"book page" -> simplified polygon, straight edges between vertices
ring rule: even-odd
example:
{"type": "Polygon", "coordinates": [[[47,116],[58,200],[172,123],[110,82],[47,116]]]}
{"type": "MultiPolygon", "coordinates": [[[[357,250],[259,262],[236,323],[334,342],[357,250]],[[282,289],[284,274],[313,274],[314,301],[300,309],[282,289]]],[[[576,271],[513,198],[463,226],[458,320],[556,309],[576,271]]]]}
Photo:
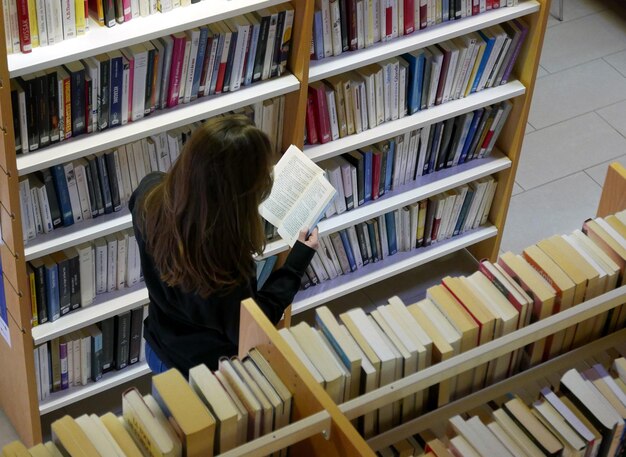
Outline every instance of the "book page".
{"type": "Polygon", "coordinates": [[[274,168],[274,182],[270,196],[259,206],[260,215],[277,227],[280,235],[290,246],[294,244],[301,229],[310,229],[318,221],[326,207],[333,197],[336,191],[323,176],[323,171],[301,151],[292,144],[274,168]]]}

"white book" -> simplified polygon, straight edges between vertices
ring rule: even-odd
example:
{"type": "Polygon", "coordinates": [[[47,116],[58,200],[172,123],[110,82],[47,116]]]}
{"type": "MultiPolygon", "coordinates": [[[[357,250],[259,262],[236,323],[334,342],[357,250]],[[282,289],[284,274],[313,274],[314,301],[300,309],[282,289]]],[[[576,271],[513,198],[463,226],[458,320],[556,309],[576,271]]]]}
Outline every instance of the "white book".
{"type": "MultiPolygon", "coordinates": [[[[35,0],[36,13],[37,17],[37,25],[39,37],[39,47],[43,47],[48,45],[48,33],[47,28],[46,17],[45,0],[35,0]]],[[[7,40],[7,44],[9,44],[11,40],[7,40]]],[[[6,28],[7,33],[10,28],[6,28]]]]}
{"type": "Polygon", "coordinates": [[[62,0],[63,20],[63,33],[64,39],[68,39],[73,38],[77,36],[76,25],[76,17],[75,0],[62,0]]]}
{"type": "Polygon", "coordinates": [[[107,250],[107,270],[106,279],[107,277],[106,290],[107,292],[111,292],[117,289],[117,255],[118,251],[117,242],[117,238],[113,235],[107,235],[105,238],[107,250]]]}
{"type": "Polygon", "coordinates": [[[364,9],[363,5],[365,0],[357,0],[356,3],[357,32],[357,49],[363,49],[365,46],[365,24],[364,9]]]}
{"type": "Polygon", "coordinates": [[[80,199],[78,193],[78,189],[75,176],[73,164],[70,162],[64,165],[65,177],[68,189],[74,222],[79,222],[83,220],[82,209],[81,210],[80,199]]]}
{"type": "Polygon", "coordinates": [[[19,24],[17,8],[17,2],[9,0],[8,3],[8,10],[9,14],[5,16],[9,19],[5,19],[5,24],[9,23],[10,35],[10,41],[12,44],[12,53],[20,53],[21,51],[20,47],[19,30],[19,24]]]}
{"type": "Polygon", "coordinates": [[[440,75],[442,69],[443,59],[443,53],[435,46],[433,46],[428,48],[433,55],[431,66],[431,78],[429,90],[428,103],[427,105],[429,109],[434,106],[436,101],[436,96],[440,75]]]}
{"type": "Polygon", "coordinates": [[[204,97],[209,94],[213,72],[212,69],[214,68],[219,41],[219,35],[211,25],[208,26],[208,37],[211,41],[211,47],[206,49],[206,53],[208,53],[206,71],[204,71],[204,78],[201,80],[199,88],[199,97],[201,93],[204,97]]]}
{"type": "Polygon", "coordinates": [[[340,11],[339,0],[329,0],[330,17],[332,34],[332,55],[336,56],[342,54],[341,20],[340,11]]]}
{"type": "Polygon", "coordinates": [[[63,41],[63,30],[62,32],[63,15],[61,9],[61,3],[54,0],[44,0],[46,15],[45,13],[46,23],[46,27],[48,34],[48,44],[51,45],[63,41]]]}
{"type": "Polygon", "coordinates": [[[333,55],[332,21],[330,8],[330,4],[329,0],[315,0],[316,9],[320,10],[322,14],[323,46],[324,44],[324,57],[329,57],[333,55]]]}
{"type": "Polygon", "coordinates": [[[356,231],[355,226],[350,226],[347,230],[348,237],[352,248],[356,264],[358,269],[363,267],[363,259],[361,253],[360,246],[357,235],[356,231]]]}
{"type": "Polygon", "coordinates": [[[42,389],[42,398],[45,399],[49,396],[50,392],[49,365],[48,348],[48,344],[44,344],[39,347],[39,364],[41,381],[42,389]]]}
{"type": "Polygon", "coordinates": [[[398,118],[402,118],[408,114],[406,99],[407,95],[408,71],[408,63],[403,59],[398,59],[399,82],[398,83],[398,118]]]}
{"type": "Polygon", "coordinates": [[[149,15],[150,15],[150,0],[139,0],[139,13],[141,17],[145,17],[149,15]]]}
{"type": "Polygon", "coordinates": [[[347,211],[347,207],[345,197],[343,178],[340,165],[338,161],[333,158],[332,159],[328,159],[319,163],[319,165],[325,172],[326,178],[331,185],[336,190],[336,194],[333,200],[334,206],[337,214],[341,214],[347,211]]]}
{"type": "Polygon", "coordinates": [[[41,214],[41,210],[39,202],[39,193],[37,189],[31,186],[30,190],[34,222],[35,230],[36,234],[40,234],[43,233],[43,230],[41,214]]]}
{"type": "Polygon", "coordinates": [[[318,257],[322,263],[328,275],[329,279],[335,279],[339,274],[332,259],[332,257],[325,243],[323,243],[320,236],[320,246],[317,252],[318,257]]]}
{"type": "Polygon", "coordinates": [[[459,51],[458,47],[451,41],[441,42],[440,46],[450,52],[450,59],[443,92],[442,97],[442,104],[450,100],[452,96],[451,91],[452,93],[453,83],[458,73],[459,51]]]}
{"type": "Polygon", "coordinates": [[[50,233],[53,229],[53,223],[50,210],[49,202],[46,191],[45,186],[38,187],[39,197],[39,201],[41,213],[43,233],[50,233]]]}
{"type": "Polygon", "coordinates": [[[86,171],[85,167],[82,163],[78,163],[74,165],[74,171],[76,179],[76,182],[80,204],[81,211],[83,219],[92,219],[92,213],[89,196],[89,192],[86,171]]]}
{"type": "Polygon", "coordinates": [[[35,370],[36,381],[38,401],[43,401],[43,389],[40,370],[39,347],[35,347],[33,352],[34,356],[35,370]]]}
{"type": "Polygon", "coordinates": [[[128,245],[127,243],[128,262],[127,267],[128,279],[126,282],[127,288],[139,282],[141,277],[141,265],[140,260],[139,249],[134,232],[131,230],[128,231],[128,245]]]}
{"type": "Polygon", "coordinates": [[[498,58],[507,35],[500,27],[500,31],[495,27],[491,27],[482,31],[488,37],[496,36],[495,42],[492,48],[480,79],[476,90],[477,92],[484,89],[488,79],[498,58]]]}
{"type": "Polygon", "coordinates": [[[120,198],[127,204],[134,189],[131,187],[130,173],[128,159],[128,155],[126,146],[122,146],[116,150],[117,163],[118,161],[121,175],[120,187],[124,192],[123,197],[120,193],[120,198]]]}
{"type": "Polygon", "coordinates": [[[96,294],[99,294],[107,292],[107,288],[108,280],[107,282],[108,264],[108,249],[106,241],[104,238],[100,238],[95,241],[95,260],[96,290],[96,294]]]}
{"type": "Polygon", "coordinates": [[[91,79],[92,82],[91,87],[91,96],[93,101],[91,113],[86,113],[86,123],[89,130],[87,131],[98,131],[98,126],[99,96],[100,60],[91,57],[85,59],[82,61],[84,65],[86,73],[91,79]]]}
{"type": "Polygon", "coordinates": [[[157,158],[156,144],[150,137],[146,139],[146,141],[150,166],[151,171],[159,171],[158,163],[157,158]]]}
{"type": "MultiPolygon", "coordinates": [[[[185,51],[185,62],[183,65],[183,72],[181,78],[181,88],[184,80],[184,90],[182,103],[189,103],[191,99],[191,95],[198,51],[199,46],[200,32],[199,28],[194,28],[194,29],[186,31],[187,39],[187,43],[189,46],[189,51],[187,51],[187,45],[185,51]]],[[[179,104],[181,101],[179,95],[179,104]]]]}
{"type": "Polygon", "coordinates": [[[157,159],[159,171],[166,172],[168,171],[171,165],[170,158],[169,147],[167,138],[166,134],[162,132],[153,138],[155,142],[157,153],[157,159]]]}
{"type": "Polygon", "coordinates": [[[373,42],[376,43],[381,41],[381,26],[382,16],[380,16],[381,7],[381,3],[386,0],[367,0],[370,1],[370,8],[372,19],[372,28],[373,42]]]}
{"type": "Polygon", "coordinates": [[[132,105],[131,120],[134,121],[138,120],[144,117],[145,93],[147,75],[148,57],[148,52],[146,48],[143,44],[137,44],[127,48],[129,53],[134,58],[134,71],[132,97],[132,105]]]}
{"type": "MultiPolygon", "coordinates": [[[[276,38],[277,30],[278,13],[272,13],[270,19],[270,23],[268,32],[267,45],[261,77],[262,80],[266,80],[270,75],[272,61],[274,49],[273,43],[276,38]]],[[[328,24],[323,24],[324,26],[325,52],[326,50],[326,37],[330,38],[330,29],[327,36],[326,26],[330,27],[329,23],[330,19],[328,16],[328,24]]],[[[316,0],[320,2],[324,0],[316,0]]],[[[330,54],[332,56],[332,49],[330,54]]]]}
{"type": "Polygon", "coordinates": [[[485,193],[487,186],[487,182],[478,180],[468,184],[474,190],[474,194],[465,221],[462,231],[463,232],[473,228],[479,208],[485,193]]]}
{"type": "Polygon", "coordinates": [[[116,269],[116,289],[120,289],[124,288],[127,264],[127,246],[128,234],[124,232],[118,232],[115,236],[117,243],[117,251],[116,258],[117,262],[116,269]]]}
{"type": "Polygon", "coordinates": [[[378,218],[379,226],[379,233],[381,245],[380,260],[382,260],[388,256],[389,256],[388,235],[387,228],[384,215],[380,215],[378,218]]]}
{"type": "Polygon", "coordinates": [[[93,281],[94,274],[93,269],[93,251],[90,243],[85,243],[78,246],[77,248],[79,255],[80,288],[81,290],[81,307],[86,307],[92,304],[95,293],[95,285],[93,281]]]}
{"type": "Polygon", "coordinates": [[[237,39],[235,43],[235,51],[233,55],[233,62],[230,79],[229,90],[231,92],[238,90],[241,86],[241,85],[245,63],[246,51],[248,46],[250,33],[251,33],[251,26],[245,18],[241,17],[237,17],[227,21],[237,32],[237,39]]]}
{"type": "MultiPolygon", "coordinates": [[[[188,72],[191,53],[192,44],[192,31],[187,31],[186,33],[187,37],[185,43],[180,83],[179,91],[178,96],[178,103],[183,105],[184,101],[185,93],[189,76],[188,72]]],[[[197,42],[196,44],[196,51],[197,49],[197,42]]]]}
{"type": "Polygon", "coordinates": [[[122,86],[121,119],[121,125],[127,124],[131,115],[129,109],[132,99],[132,95],[130,92],[130,64],[126,56],[123,55],[122,58],[122,86]]]}
{"type": "Polygon", "coordinates": [[[333,141],[339,138],[339,128],[337,116],[337,111],[335,99],[335,91],[327,87],[325,91],[326,96],[331,128],[331,136],[333,141]]]}

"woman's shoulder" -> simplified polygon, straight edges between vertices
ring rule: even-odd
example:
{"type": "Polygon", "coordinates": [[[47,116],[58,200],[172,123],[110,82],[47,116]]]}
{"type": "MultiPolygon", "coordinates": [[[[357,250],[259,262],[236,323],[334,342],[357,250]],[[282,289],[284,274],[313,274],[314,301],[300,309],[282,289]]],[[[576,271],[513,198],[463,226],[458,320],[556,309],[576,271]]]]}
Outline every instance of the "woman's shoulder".
{"type": "Polygon", "coordinates": [[[129,208],[132,212],[136,201],[142,197],[146,193],[163,180],[166,174],[162,172],[151,172],[144,177],[141,181],[138,186],[133,192],[130,199],[129,204],[129,208]]]}

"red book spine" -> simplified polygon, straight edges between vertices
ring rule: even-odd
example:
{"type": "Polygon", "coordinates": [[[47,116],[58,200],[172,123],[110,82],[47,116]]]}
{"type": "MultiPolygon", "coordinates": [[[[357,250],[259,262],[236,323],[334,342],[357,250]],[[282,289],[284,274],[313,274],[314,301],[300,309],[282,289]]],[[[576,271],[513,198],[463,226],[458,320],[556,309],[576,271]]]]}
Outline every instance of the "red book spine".
{"type": "Polygon", "coordinates": [[[169,86],[168,88],[167,107],[173,107],[178,105],[178,100],[184,55],[186,41],[186,37],[184,35],[178,36],[171,35],[174,40],[173,46],[171,66],[169,86]]]}
{"type": "Polygon", "coordinates": [[[472,15],[478,15],[480,12],[480,0],[472,0],[472,15]]]}
{"type": "Polygon", "coordinates": [[[445,279],[443,279],[442,284],[445,288],[467,312],[478,326],[479,333],[478,334],[478,341],[481,341],[482,328],[482,324],[476,317],[471,308],[467,306],[453,290],[445,279]]]}
{"type": "Polygon", "coordinates": [[[306,122],[308,144],[317,144],[319,141],[317,134],[317,128],[315,120],[314,107],[314,102],[312,94],[309,94],[307,101],[306,122]]]}
{"type": "Polygon", "coordinates": [[[225,77],[226,69],[228,65],[228,58],[230,46],[235,46],[235,43],[232,42],[232,33],[227,47],[226,43],[222,52],[217,78],[215,93],[217,94],[221,93],[224,85],[224,81],[225,77]]]}
{"type": "Polygon", "coordinates": [[[122,0],[123,11],[124,21],[126,22],[131,20],[132,18],[131,1],[129,0],[122,0]]]}
{"type": "Polygon", "coordinates": [[[493,0],[486,0],[486,9],[487,11],[493,9],[493,0]]]}
{"type": "Polygon", "coordinates": [[[437,239],[439,229],[441,221],[441,216],[437,217],[436,215],[433,222],[433,224],[431,234],[431,242],[433,243],[438,240],[437,239]]]}
{"type": "Polygon", "coordinates": [[[356,0],[347,0],[346,5],[347,12],[348,30],[348,36],[349,46],[351,51],[357,50],[358,46],[357,11],[356,0]]]}
{"type": "Polygon", "coordinates": [[[435,105],[438,105],[442,103],[443,93],[445,88],[445,84],[451,56],[451,52],[440,48],[444,53],[441,70],[436,92],[436,96],[435,105]]]}
{"type": "Polygon", "coordinates": [[[30,30],[28,7],[28,3],[27,0],[17,0],[17,4],[18,22],[20,45],[20,49],[22,53],[28,53],[32,51],[31,37],[30,30]]]}
{"type": "Polygon", "coordinates": [[[427,4],[429,3],[425,0],[419,0],[420,2],[419,12],[420,14],[420,29],[425,29],[427,26],[427,15],[428,9],[427,4]]]}
{"type": "Polygon", "coordinates": [[[372,200],[376,200],[379,196],[379,190],[381,174],[382,154],[380,153],[374,153],[372,159],[372,200]]]}
{"type": "Polygon", "coordinates": [[[415,23],[414,10],[414,2],[417,0],[399,0],[404,2],[404,34],[406,35],[411,33],[415,30],[415,26],[414,21],[415,23]]]}
{"type": "Polygon", "coordinates": [[[387,5],[385,9],[385,27],[386,39],[390,39],[392,35],[393,31],[393,8],[391,4],[387,3],[387,5]]]}
{"type": "MultiPolygon", "coordinates": [[[[516,309],[520,314],[520,321],[521,319],[521,314],[523,310],[522,305],[516,299],[508,290],[491,272],[484,264],[485,261],[480,261],[479,264],[479,270],[507,299],[516,309]]],[[[518,321],[518,328],[524,323],[518,321]]]]}
{"type": "Polygon", "coordinates": [[[326,143],[331,140],[330,123],[326,101],[325,90],[324,92],[323,86],[313,87],[309,86],[309,90],[313,93],[313,108],[317,127],[319,143],[326,143]]]}

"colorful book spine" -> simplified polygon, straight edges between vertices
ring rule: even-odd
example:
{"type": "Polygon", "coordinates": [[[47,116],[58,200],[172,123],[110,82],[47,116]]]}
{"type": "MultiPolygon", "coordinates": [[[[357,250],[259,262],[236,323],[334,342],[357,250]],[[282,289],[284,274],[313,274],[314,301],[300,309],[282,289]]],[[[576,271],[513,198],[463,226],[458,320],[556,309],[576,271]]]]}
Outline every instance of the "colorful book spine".
{"type": "Polygon", "coordinates": [[[185,46],[186,42],[186,37],[184,33],[173,34],[172,37],[174,41],[172,55],[170,78],[168,92],[167,107],[170,108],[178,105],[178,98],[181,80],[185,46]]]}

